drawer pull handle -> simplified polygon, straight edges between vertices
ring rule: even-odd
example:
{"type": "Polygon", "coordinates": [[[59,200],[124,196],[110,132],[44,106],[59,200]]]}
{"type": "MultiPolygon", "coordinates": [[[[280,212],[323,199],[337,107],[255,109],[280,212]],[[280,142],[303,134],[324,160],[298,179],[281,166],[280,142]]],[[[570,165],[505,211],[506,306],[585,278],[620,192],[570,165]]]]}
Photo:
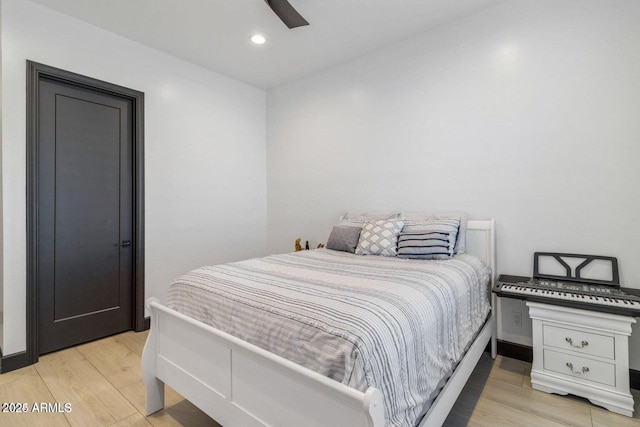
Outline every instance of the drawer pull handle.
{"type": "Polygon", "coordinates": [[[589,368],[585,366],[582,367],[581,371],[575,371],[573,368],[573,364],[569,362],[567,362],[566,365],[574,374],[584,374],[589,372],[589,368]]]}
{"type": "Polygon", "coordinates": [[[568,343],[573,347],[576,348],[583,348],[589,345],[588,341],[585,340],[581,341],[580,345],[574,345],[573,342],[572,338],[566,336],[565,341],[568,343]]]}

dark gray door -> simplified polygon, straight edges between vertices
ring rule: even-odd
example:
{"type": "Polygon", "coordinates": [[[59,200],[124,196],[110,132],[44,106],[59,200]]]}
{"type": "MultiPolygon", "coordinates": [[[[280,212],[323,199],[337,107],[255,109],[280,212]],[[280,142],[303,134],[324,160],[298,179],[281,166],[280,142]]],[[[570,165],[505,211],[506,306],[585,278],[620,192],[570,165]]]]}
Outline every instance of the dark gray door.
{"type": "Polygon", "coordinates": [[[133,325],[133,219],[133,106],[130,100],[83,87],[42,78],[39,83],[38,185],[37,189],[38,207],[37,220],[38,234],[37,247],[38,337],[40,354],[45,353],[130,329],[133,325]]]}

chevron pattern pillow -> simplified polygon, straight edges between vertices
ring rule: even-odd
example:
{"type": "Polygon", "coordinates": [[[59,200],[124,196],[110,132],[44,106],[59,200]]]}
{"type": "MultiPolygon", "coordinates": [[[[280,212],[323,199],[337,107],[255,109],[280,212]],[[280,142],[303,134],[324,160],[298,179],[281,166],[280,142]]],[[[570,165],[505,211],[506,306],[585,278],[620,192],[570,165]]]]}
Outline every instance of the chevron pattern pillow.
{"type": "Polygon", "coordinates": [[[391,220],[383,220],[367,221],[363,224],[355,254],[358,255],[371,255],[396,256],[397,248],[398,236],[404,225],[403,219],[393,219],[391,220]]]}

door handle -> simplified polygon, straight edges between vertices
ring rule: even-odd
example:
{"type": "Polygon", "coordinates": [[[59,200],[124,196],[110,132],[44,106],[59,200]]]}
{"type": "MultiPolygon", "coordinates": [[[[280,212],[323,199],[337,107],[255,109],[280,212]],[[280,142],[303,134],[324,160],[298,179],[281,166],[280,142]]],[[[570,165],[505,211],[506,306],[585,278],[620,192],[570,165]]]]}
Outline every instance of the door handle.
{"type": "Polygon", "coordinates": [[[113,246],[127,247],[132,245],[132,244],[131,240],[123,240],[121,243],[117,243],[113,246]]]}

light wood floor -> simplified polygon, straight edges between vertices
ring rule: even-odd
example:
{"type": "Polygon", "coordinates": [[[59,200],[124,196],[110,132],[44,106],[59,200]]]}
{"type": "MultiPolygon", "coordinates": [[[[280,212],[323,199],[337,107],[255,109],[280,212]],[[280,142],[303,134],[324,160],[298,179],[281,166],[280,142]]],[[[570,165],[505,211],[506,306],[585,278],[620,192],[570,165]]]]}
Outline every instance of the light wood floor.
{"type": "MultiPolygon", "coordinates": [[[[140,358],[147,333],[125,333],[41,357],[39,363],[7,374],[0,375],[0,403],[27,403],[29,413],[0,413],[0,427],[75,426],[83,427],[102,426],[206,426],[220,426],[167,386],[165,409],[149,417],[144,417],[144,387],[141,379],[140,358]],[[60,403],[63,411],[65,402],[72,405],[69,413],[33,412],[33,405],[42,403],[60,403]]],[[[532,426],[536,427],[557,426],[640,426],[640,419],[620,416],[599,408],[580,398],[549,395],[532,389],[529,376],[530,364],[499,356],[495,361],[484,355],[446,421],[445,426],[532,426]]],[[[640,417],[640,393],[634,392],[636,403],[636,417],[640,417]]]]}

